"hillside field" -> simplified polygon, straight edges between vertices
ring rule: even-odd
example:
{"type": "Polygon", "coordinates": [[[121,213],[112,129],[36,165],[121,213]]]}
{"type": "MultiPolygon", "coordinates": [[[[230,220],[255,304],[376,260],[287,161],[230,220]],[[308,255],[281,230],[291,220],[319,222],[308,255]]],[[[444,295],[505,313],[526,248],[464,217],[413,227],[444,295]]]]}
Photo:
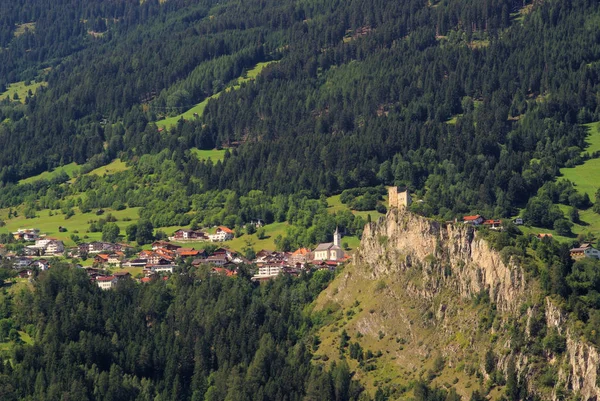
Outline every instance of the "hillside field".
{"type": "Polygon", "coordinates": [[[34,82],[27,86],[24,81],[20,81],[22,82],[13,83],[9,85],[6,91],[0,93],[0,100],[8,99],[13,100],[15,92],[17,94],[21,103],[24,103],[29,90],[34,94],[38,88],[43,86],[47,86],[47,82],[34,82]]]}
{"type": "MultiPolygon", "coordinates": [[[[167,129],[177,124],[180,119],[191,120],[195,118],[194,115],[197,114],[202,117],[205,107],[211,99],[216,99],[221,95],[222,91],[208,97],[204,100],[183,113],[175,116],[156,121],[157,126],[167,129]]],[[[267,65],[271,64],[273,62],[262,62],[257,64],[254,68],[248,71],[245,77],[241,77],[234,81],[232,85],[223,90],[225,91],[235,90],[240,87],[242,83],[254,80],[267,65]]]]}
{"type": "Polygon", "coordinates": [[[79,167],[75,162],[62,166],[58,167],[51,171],[47,171],[37,175],[20,180],[18,184],[30,184],[36,181],[44,179],[46,180],[50,180],[63,172],[72,178],[79,172],[79,167]]]}
{"type": "MultiPolygon", "coordinates": [[[[572,168],[563,168],[560,170],[562,177],[573,182],[578,191],[582,193],[587,193],[593,201],[596,192],[600,187],[599,176],[600,178],[600,158],[587,160],[585,163],[572,168]]],[[[600,150],[600,121],[584,125],[589,128],[589,135],[587,139],[589,146],[585,149],[590,155],[600,150]]]]}
{"type": "Polygon", "coordinates": [[[109,209],[104,209],[105,213],[98,217],[95,212],[81,214],[77,208],[75,215],[70,218],[65,220],[65,216],[59,211],[53,211],[53,216],[49,215],[50,210],[44,210],[37,212],[37,217],[32,219],[26,219],[21,213],[17,218],[7,219],[7,210],[0,210],[0,218],[5,220],[6,225],[0,228],[0,233],[13,232],[20,228],[39,228],[41,232],[51,237],[64,241],[66,246],[71,246],[75,245],[69,236],[76,234],[85,241],[89,241],[100,240],[102,236],[101,232],[91,233],[87,233],[90,224],[89,221],[104,218],[110,213],[117,219],[116,223],[121,229],[121,235],[125,235],[125,228],[139,219],[138,212],[139,208],[130,208],[120,211],[116,211],[109,209]],[[65,227],[68,232],[58,232],[59,226],[65,227]]]}

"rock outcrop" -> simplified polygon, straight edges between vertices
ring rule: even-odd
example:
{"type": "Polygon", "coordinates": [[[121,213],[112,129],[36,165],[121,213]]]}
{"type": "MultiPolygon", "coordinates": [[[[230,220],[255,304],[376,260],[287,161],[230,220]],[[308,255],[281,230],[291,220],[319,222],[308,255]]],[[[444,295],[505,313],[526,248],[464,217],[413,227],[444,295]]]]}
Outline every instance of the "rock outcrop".
{"type": "Polygon", "coordinates": [[[512,263],[503,263],[499,253],[491,249],[488,243],[479,237],[473,227],[459,223],[441,223],[418,216],[403,209],[391,209],[386,216],[378,221],[366,225],[359,250],[355,258],[356,263],[367,266],[373,278],[407,270],[417,264],[421,265],[422,275],[419,286],[408,288],[417,295],[431,299],[444,288],[451,288],[463,297],[469,297],[487,291],[491,299],[497,306],[500,311],[516,311],[525,299],[526,287],[525,275],[521,267],[512,263]]]}
{"type": "MultiPolygon", "coordinates": [[[[487,292],[490,299],[504,316],[519,318],[523,302],[532,301],[534,286],[527,282],[522,266],[512,260],[506,261],[471,226],[459,223],[443,223],[421,217],[402,209],[392,208],[386,216],[366,225],[360,247],[354,259],[356,266],[362,268],[362,274],[373,280],[393,278],[406,284],[406,291],[417,300],[432,301],[445,290],[466,299],[487,292]]],[[[555,400],[562,399],[563,395],[570,392],[577,394],[584,400],[600,400],[600,389],[597,384],[600,355],[597,348],[578,337],[570,327],[568,315],[548,297],[543,304],[528,308],[528,323],[534,310],[544,309],[546,327],[556,329],[557,333],[566,339],[566,351],[558,357],[550,355],[547,362],[558,366],[558,380],[551,397],[555,400]]],[[[511,357],[516,363],[517,369],[529,378],[536,371],[528,368],[528,357],[523,354],[510,352],[510,342],[506,342],[508,350],[498,362],[499,368],[504,371],[511,357]]],[[[435,316],[438,320],[443,320],[447,305],[443,303],[436,307],[435,316]]],[[[532,386],[530,382],[530,390],[537,391],[532,386]]],[[[544,392],[543,396],[551,396],[544,392]]]]}

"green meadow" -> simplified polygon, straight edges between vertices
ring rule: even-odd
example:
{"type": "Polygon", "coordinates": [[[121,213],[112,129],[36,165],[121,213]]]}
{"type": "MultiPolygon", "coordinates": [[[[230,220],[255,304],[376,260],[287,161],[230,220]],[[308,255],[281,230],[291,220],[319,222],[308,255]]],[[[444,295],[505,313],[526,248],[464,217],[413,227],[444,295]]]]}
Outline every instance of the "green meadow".
{"type": "Polygon", "coordinates": [[[20,180],[18,184],[29,184],[42,179],[49,180],[57,176],[63,172],[72,178],[79,172],[79,167],[75,162],[62,166],[58,167],[51,171],[47,171],[37,175],[20,180]]]}
{"type": "MultiPolygon", "coordinates": [[[[185,120],[193,120],[195,114],[202,116],[208,102],[212,99],[217,99],[223,91],[221,91],[207,98],[183,113],[175,116],[156,121],[157,126],[167,129],[176,125],[179,120],[183,118],[185,120]]],[[[244,77],[241,77],[234,81],[232,85],[223,90],[226,91],[235,90],[240,88],[241,84],[255,79],[265,67],[274,61],[269,62],[263,62],[259,63],[252,69],[248,71],[244,77]]]]}
{"type": "Polygon", "coordinates": [[[20,81],[22,82],[13,83],[9,85],[6,91],[0,93],[0,101],[8,98],[13,101],[15,93],[17,94],[21,103],[25,103],[24,102],[29,90],[34,94],[39,87],[43,86],[47,86],[47,82],[34,82],[27,86],[24,81],[20,81]]]}
{"type": "Polygon", "coordinates": [[[87,232],[90,225],[90,221],[105,218],[107,214],[111,214],[117,219],[116,224],[120,227],[122,236],[125,234],[125,228],[129,225],[136,222],[139,218],[138,212],[140,208],[129,208],[124,210],[116,211],[109,209],[104,209],[105,213],[99,217],[95,212],[81,213],[76,209],[76,214],[68,219],[58,210],[52,211],[52,217],[49,210],[44,210],[37,212],[37,218],[27,219],[20,212],[17,218],[7,219],[7,210],[0,211],[0,218],[5,220],[6,225],[0,228],[0,233],[13,232],[20,228],[36,228],[40,229],[41,233],[46,234],[50,237],[64,241],[66,246],[71,246],[75,245],[70,236],[74,234],[78,235],[83,241],[89,241],[100,240],[102,235],[100,232],[93,233],[87,232]],[[66,228],[67,232],[59,232],[59,226],[66,228]]]}
{"type": "Polygon", "coordinates": [[[198,159],[202,161],[210,159],[215,163],[218,161],[223,161],[226,149],[201,150],[196,148],[192,148],[191,151],[196,155],[198,159]]]}
{"type": "MultiPolygon", "coordinates": [[[[572,168],[560,168],[561,178],[570,180],[578,191],[582,193],[587,193],[592,201],[594,201],[596,191],[600,188],[600,158],[586,160],[588,161],[572,168]]],[[[600,214],[594,213],[591,208],[579,211],[581,223],[575,224],[572,229],[574,234],[573,237],[558,236],[554,230],[543,229],[534,227],[520,227],[525,234],[552,233],[555,239],[561,241],[571,241],[575,240],[578,234],[590,233],[600,238],[600,214]]],[[[591,154],[600,150],[600,121],[583,125],[588,128],[589,133],[586,141],[588,145],[584,152],[591,154]]],[[[570,207],[563,205],[558,205],[567,218],[570,207]]]]}
{"type": "Polygon", "coordinates": [[[127,170],[129,168],[124,161],[121,161],[120,159],[116,159],[107,165],[102,166],[91,171],[86,175],[94,175],[101,176],[110,175],[127,170]]]}
{"type": "MultiPolygon", "coordinates": [[[[20,180],[18,184],[29,184],[39,180],[50,180],[63,172],[67,174],[69,177],[74,178],[79,175],[81,166],[73,162],[66,165],[58,167],[51,171],[47,171],[37,175],[20,180]]],[[[108,164],[97,168],[85,174],[88,175],[96,175],[100,176],[111,175],[128,169],[129,168],[124,161],[117,159],[108,164]]]]}
{"type": "MultiPolygon", "coordinates": [[[[568,179],[573,182],[577,190],[582,193],[587,193],[593,201],[596,192],[600,187],[599,176],[600,178],[600,158],[586,160],[585,163],[572,168],[562,168],[560,172],[563,178],[568,179]]],[[[589,129],[589,134],[587,139],[588,147],[584,150],[590,154],[600,150],[600,122],[589,123],[584,125],[589,129]]]]}
{"type": "MultiPolygon", "coordinates": [[[[349,210],[348,206],[343,204],[340,199],[340,195],[335,195],[327,198],[328,208],[327,210],[331,213],[333,213],[344,210],[349,210]]],[[[356,216],[360,216],[366,220],[368,215],[372,215],[371,216],[372,221],[376,221],[380,217],[385,215],[374,210],[366,211],[362,211],[350,210],[356,216]]],[[[384,204],[386,204],[386,198],[384,198],[384,204]]]]}

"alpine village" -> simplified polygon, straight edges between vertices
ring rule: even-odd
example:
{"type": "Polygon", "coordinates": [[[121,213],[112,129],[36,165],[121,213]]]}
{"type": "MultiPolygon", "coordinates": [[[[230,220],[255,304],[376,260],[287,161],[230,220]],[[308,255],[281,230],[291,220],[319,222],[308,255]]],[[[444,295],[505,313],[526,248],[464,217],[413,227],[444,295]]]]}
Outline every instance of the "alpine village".
{"type": "Polygon", "coordinates": [[[600,401],[600,1],[587,0],[1,0],[0,5],[0,401],[600,401]]]}

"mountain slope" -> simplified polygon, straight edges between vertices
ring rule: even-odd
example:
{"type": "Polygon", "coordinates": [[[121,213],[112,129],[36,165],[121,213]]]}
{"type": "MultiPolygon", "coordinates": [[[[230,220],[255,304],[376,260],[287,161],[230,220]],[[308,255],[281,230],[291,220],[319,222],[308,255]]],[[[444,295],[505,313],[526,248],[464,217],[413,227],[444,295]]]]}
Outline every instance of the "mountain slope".
{"type": "Polygon", "coordinates": [[[316,314],[326,323],[319,332],[321,343],[316,353],[319,360],[336,360],[342,355],[350,359],[359,379],[373,389],[382,387],[395,397],[412,390],[418,381],[424,380],[440,387],[454,388],[467,399],[475,391],[493,399],[523,397],[528,393],[541,399],[559,399],[577,394],[585,400],[595,399],[600,393],[596,380],[597,347],[579,336],[574,320],[564,311],[564,301],[555,296],[549,296],[529,269],[529,263],[507,253],[494,251],[481,234],[462,224],[442,224],[394,209],[376,223],[367,224],[359,251],[352,262],[320,296],[315,307],[316,314]]]}

